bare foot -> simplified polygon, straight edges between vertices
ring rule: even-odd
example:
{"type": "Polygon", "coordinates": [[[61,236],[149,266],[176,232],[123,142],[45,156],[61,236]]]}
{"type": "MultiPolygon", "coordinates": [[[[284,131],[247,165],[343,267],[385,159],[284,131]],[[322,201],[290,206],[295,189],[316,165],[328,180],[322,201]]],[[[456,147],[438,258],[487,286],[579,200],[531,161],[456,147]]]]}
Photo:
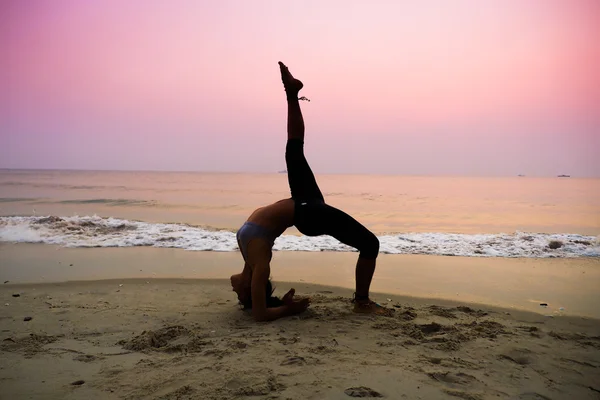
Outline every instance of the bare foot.
{"type": "Polygon", "coordinates": [[[354,313],[372,314],[382,316],[391,317],[395,310],[384,307],[370,300],[362,301],[354,300],[354,313]]]}
{"type": "Polygon", "coordinates": [[[287,66],[281,62],[279,63],[281,74],[282,81],[286,92],[291,95],[297,96],[298,92],[303,88],[303,83],[299,80],[294,78],[290,72],[287,66]]]}

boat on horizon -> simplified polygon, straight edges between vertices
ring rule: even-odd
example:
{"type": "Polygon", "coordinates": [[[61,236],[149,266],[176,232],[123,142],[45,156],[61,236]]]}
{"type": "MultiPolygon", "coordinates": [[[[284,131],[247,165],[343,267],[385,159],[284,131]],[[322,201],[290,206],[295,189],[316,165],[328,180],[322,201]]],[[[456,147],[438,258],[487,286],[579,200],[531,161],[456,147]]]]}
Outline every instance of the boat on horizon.
{"type": "Polygon", "coordinates": [[[570,175],[566,175],[562,174],[560,175],[559,175],[556,177],[563,178],[570,178],[570,175]]]}

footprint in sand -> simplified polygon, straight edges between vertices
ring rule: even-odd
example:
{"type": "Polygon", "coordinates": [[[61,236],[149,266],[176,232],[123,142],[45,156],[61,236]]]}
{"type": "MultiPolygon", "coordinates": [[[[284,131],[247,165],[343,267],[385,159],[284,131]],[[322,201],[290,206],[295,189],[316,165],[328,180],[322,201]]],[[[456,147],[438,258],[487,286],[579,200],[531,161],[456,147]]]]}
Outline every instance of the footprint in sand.
{"type": "Polygon", "coordinates": [[[428,307],[429,311],[432,315],[434,315],[450,319],[455,319],[457,318],[455,314],[450,309],[434,305],[428,307]]]}
{"type": "Polygon", "coordinates": [[[503,353],[499,354],[498,357],[500,359],[504,359],[510,361],[519,365],[527,365],[532,364],[534,360],[531,355],[533,353],[529,350],[525,349],[513,349],[503,353]]]}
{"type": "Polygon", "coordinates": [[[527,333],[529,333],[529,335],[537,338],[541,338],[541,334],[542,332],[538,327],[532,326],[518,326],[517,329],[523,331],[527,333]]]}
{"type": "Polygon", "coordinates": [[[584,361],[580,360],[576,360],[567,358],[560,358],[561,361],[565,361],[567,362],[576,364],[582,366],[593,368],[600,368],[600,366],[584,361]]]}
{"type": "Polygon", "coordinates": [[[387,320],[385,321],[379,322],[372,325],[373,330],[374,329],[383,330],[387,330],[392,331],[401,328],[401,323],[397,321],[393,320],[387,320]]]}
{"type": "Polygon", "coordinates": [[[31,333],[27,336],[13,339],[9,337],[3,340],[0,344],[0,351],[21,352],[29,356],[42,351],[43,346],[57,341],[57,340],[64,335],[54,336],[40,335],[31,333]]]}
{"type": "Polygon", "coordinates": [[[417,313],[411,310],[406,310],[397,316],[401,319],[405,321],[411,321],[417,318],[417,313]]]}
{"type": "Polygon", "coordinates": [[[349,388],[344,391],[345,394],[351,397],[357,397],[361,398],[374,397],[380,398],[378,397],[383,397],[383,395],[376,391],[368,387],[361,386],[359,387],[353,387],[349,388]]]}
{"type": "Polygon", "coordinates": [[[98,359],[96,356],[88,354],[81,354],[83,355],[78,355],[73,358],[74,361],[87,362],[92,362],[98,359]]]}
{"type": "Polygon", "coordinates": [[[168,347],[173,341],[181,337],[190,335],[190,331],[186,328],[182,326],[169,326],[153,331],[151,330],[145,331],[128,341],[123,340],[118,343],[128,350],[135,351],[142,351],[152,349],[159,349],[168,347]]]}
{"type": "Polygon", "coordinates": [[[443,372],[431,372],[426,374],[431,378],[435,380],[441,382],[452,385],[469,385],[479,380],[473,376],[462,372],[457,373],[453,373],[449,371],[443,372]]]}
{"type": "Polygon", "coordinates": [[[278,342],[284,345],[289,345],[294,344],[298,342],[298,338],[296,337],[288,338],[282,337],[278,339],[278,342]]]}
{"type": "Polygon", "coordinates": [[[430,334],[436,333],[441,331],[445,328],[444,326],[434,322],[431,323],[418,325],[419,330],[425,335],[430,334]]]}
{"type": "Polygon", "coordinates": [[[441,337],[442,338],[434,338],[437,340],[432,340],[429,342],[436,343],[438,344],[435,347],[437,350],[449,352],[456,351],[460,349],[461,345],[460,341],[450,339],[441,337]]]}
{"type": "Polygon", "coordinates": [[[249,397],[254,396],[264,396],[272,394],[274,392],[278,392],[284,390],[286,386],[278,382],[275,377],[269,377],[264,381],[260,381],[247,386],[243,386],[236,389],[233,393],[239,396],[249,397]]]}
{"type": "Polygon", "coordinates": [[[247,343],[246,343],[239,341],[235,341],[230,343],[229,342],[229,347],[233,349],[244,349],[248,347],[247,343]]]}
{"type": "Polygon", "coordinates": [[[197,391],[189,385],[185,385],[161,397],[159,399],[170,400],[193,398],[197,391]]]}
{"type": "Polygon", "coordinates": [[[444,389],[445,393],[451,396],[460,398],[466,400],[483,400],[484,398],[479,394],[474,393],[470,393],[465,391],[453,389],[444,389]]]}
{"type": "Polygon", "coordinates": [[[561,333],[553,331],[549,331],[548,335],[556,339],[563,341],[572,341],[577,343],[583,346],[590,346],[595,348],[600,349],[600,335],[596,336],[588,336],[583,334],[577,333],[561,333]]]}
{"type": "Polygon", "coordinates": [[[460,306],[456,307],[456,310],[468,314],[472,316],[481,317],[486,316],[489,314],[488,313],[482,310],[475,310],[467,306],[460,306]]]}
{"type": "Polygon", "coordinates": [[[421,360],[435,365],[440,365],[444,367],[451,368],[464,368],[474,370],[480,369],[480,366],[473,362],[456,357],[449,358],[433,357],[428,357],[424,356],[421,360]]]}
{"type": "Polygon", "coordinates": [[[538,393],[532,392],[527,392],[519,395],[518,394],[518,399],[521,400],[550,400],[552,399],[548,397],[538,393]]]}
{"type": "Polygon", "coordinates": [[[306,361],[304,357],[298,356],[291,356],[293,357],[289,357],[282,362],[281,365],[302,365],[306,364],[306,361]]]}

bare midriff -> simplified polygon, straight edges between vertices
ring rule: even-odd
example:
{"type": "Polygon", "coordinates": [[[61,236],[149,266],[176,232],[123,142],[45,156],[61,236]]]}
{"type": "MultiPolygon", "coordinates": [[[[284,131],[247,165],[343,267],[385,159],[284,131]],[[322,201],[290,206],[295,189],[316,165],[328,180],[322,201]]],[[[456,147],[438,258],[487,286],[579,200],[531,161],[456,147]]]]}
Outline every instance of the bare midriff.
{"type": "Polygon", "coordinates": [[[285,230],[293,225],[294,221],[294,200],[290,198],[287,198],[257,209],[250,215],[247,221],[261,226],[273,232],[276,236],[280,236],[285,230]]]}

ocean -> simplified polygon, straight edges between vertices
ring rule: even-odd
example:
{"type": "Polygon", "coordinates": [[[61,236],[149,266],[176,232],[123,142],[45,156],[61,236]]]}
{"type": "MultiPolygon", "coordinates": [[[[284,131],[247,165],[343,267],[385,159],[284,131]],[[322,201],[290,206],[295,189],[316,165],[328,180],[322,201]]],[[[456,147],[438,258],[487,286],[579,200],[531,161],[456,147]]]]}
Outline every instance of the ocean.
{"type": "MultiPolygon", "coordinates": [[[[600,257],[600,179],[512,177],[450,177],[359,175],[317,175],[317,180],[328,203],[347,212],[374,232],[380,238],[382,254],[420,254],[486,257],[600,257]]],[[[141,246],[168,247],[199,251],[238,251],[235,232],[255,208],[290,196],[286,173],[261,174],[239,173],[13,170],[0,170],[0,242],[43,243],[68,247],[118,247],[141,246]]],[[[355,251],[329,237],[304,237],[292,228],[276,241],[274,251],[355,251]]]]}

